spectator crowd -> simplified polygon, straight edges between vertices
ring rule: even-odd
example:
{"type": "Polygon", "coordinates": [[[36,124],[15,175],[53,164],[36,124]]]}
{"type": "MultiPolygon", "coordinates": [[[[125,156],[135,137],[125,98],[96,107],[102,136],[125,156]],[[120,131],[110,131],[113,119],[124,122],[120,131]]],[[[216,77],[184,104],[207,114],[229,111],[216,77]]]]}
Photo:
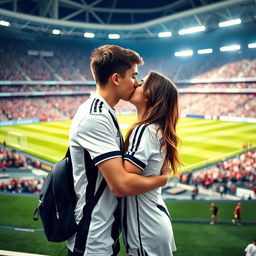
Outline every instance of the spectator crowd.
{"type": "Polygon", "coordinates": [[[251,149],[246,152],[244,152],[237,156],[236,157],[221,161],[216,164],[210,168],[204,168],[200,171],[191,172],[187,173],[182,173],[180,176],[180,182],[192,185],[200,185],[207,189],[211,188],[219,192],[222,197],[227,193],[235,195],[237,187],[247,188],[253,190],[256,199],[256,151],[253,149],[251,149]]]}
{"type": "Polygon", "coordinates": [[[16,150],[11,150],[1,147],[0,148],[0,191],[5,192],[21,193],[25,192],[30,193],[40,193],[44,180],[44,178],[36,178],[33,176],[24,176],[18,179],[12,178],[7,173],[13,173],[9,171],[27,172],[29,170],[28,166],[35,168],[39,168],[41,163],[37,160],[29,158],[16,152],[16,150]]]}

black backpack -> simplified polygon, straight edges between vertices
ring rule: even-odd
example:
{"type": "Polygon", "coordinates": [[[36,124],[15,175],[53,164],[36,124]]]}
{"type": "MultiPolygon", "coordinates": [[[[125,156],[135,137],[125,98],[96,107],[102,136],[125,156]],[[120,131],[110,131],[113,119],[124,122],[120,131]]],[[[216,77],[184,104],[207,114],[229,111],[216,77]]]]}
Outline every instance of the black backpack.
{"type": "Polygon", "coordinates": [[[86,213],[78,225],[77,225],[74,214],[76,203],[76,196],[74,188],[70,150],[68,149],[65,157],[54,165],[51,172],[48,174],[39,196],[39,203],[33,215],[33,220],[37,221],[40,215],[46,237],[50,242],[61,242],[66,240],[76,233],[86,220],[88,215],[90,214],[103,192],[106,186],[106,182],[104,178],[98,190],[93,199],[87,207],[86,213]]]}

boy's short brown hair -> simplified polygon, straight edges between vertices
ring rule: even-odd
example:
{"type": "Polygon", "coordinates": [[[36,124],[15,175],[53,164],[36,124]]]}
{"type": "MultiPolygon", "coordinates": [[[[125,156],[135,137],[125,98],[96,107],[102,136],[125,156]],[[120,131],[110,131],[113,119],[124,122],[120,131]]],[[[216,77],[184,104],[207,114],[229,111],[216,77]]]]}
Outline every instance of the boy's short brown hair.
{"type": "Polygon", "coordinates": [[[137,64],[144,64],[142,57],[136,52],[132,50],[123,48],[119,46],[115,45],[105,45],[95,49],[92,53],[91,58],[91,70],[97,84],[103,85],[107,84],[109,78],[112,74],[117,73],[124,77],[127,70],[131,68],[132,65],[137,64]]]}

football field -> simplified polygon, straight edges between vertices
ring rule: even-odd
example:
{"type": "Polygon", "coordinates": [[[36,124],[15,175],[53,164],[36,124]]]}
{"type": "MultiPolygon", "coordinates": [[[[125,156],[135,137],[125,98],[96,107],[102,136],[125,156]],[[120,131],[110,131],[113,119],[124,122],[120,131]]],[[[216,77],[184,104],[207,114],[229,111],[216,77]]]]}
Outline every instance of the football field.
{"type": "MultiPolygon", "coordinates": [[[[243,255],[244,248],[254,238],[256,223],[255,217],[256,205],[254,201],[246,201],[242,202],[243,209],[242,212],[242,218],[243,226],[232,225],[231,222],[233,210],[236,202],[229,201],[217,202],[220,211],[218,224],[209,226],[211,213],[210,208],[210,202],[194,200],[196,201],[172,201],[166,202],[169,211],[172,217],[173,227],[177,250],[173,256],[238,256],[243,255]]],[[[34,222],[32,219],[33,212],[38,203],[38,198],[34,196],[26,196],[6,194],[0,194],[1,207],[0,216],[0,246],[1,250],[17,251],[21,252],[36,253],[54,256],[66,256],[66,247],[65,242],[57,243],[47,242],[43,232],[41,222],[34,222]]],[[[118,256],[127,256],[121,240],[121,250],[118,256]]]]}
{"type": "MultiPolygon", "coordinates": [[[[181,118],[178,124],[178,134],[181,140],[180,151],[181,159],[184,165],[183,170],[190,170],[203,165],[234,155],[242,150],[243,145],[247,144],[256,145],[256,124],[252,123],[243,123],[214,120],[210,120],[191,118],[181,118]]],[[[68,139],[69,129],[71,121],[59,121],[22,125],[0,127],[0,142],[6,141],[8,145],[23,150],[28,153],[51,162],[55,162],[62,158],[68,146],[68,139]]],[[[130,125],[136,121],[136,114],[122,115],[118,116],[119,123],[124,137],[130,125]]]]}

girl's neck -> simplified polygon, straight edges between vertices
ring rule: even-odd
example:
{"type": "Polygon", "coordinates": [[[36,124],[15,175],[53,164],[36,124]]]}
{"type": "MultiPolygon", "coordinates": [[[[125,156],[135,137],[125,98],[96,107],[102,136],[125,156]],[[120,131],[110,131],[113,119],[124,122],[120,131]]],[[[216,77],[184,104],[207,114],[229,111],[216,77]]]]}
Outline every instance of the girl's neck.
{"type": "Polygon", "coordinates": [[[143,107],[141,108],[137,106],[136,109],[137,107],[137,117],[138,121],[141,121],[145,113],[146,109],[143,107]]]}

